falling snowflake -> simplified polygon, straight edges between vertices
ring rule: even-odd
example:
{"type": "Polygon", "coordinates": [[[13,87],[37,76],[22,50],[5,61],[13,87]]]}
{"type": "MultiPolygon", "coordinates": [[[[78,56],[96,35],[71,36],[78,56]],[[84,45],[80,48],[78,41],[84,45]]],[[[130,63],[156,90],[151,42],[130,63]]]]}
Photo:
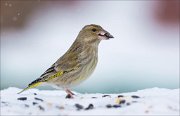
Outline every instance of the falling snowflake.
{"type": "Polygon", "coordinates": [[[11,19],[14,21],[17,21],[18,18],[15,16],[11,19]]]}
{"type": "Polygon", "coordinates": [[[12,4],[9,3],[9,7],[12,7],[12,4]]]}
{"type": "Polygon", "coordinates": [[[20,16],[22,14],[18,12],[17,15],[20,16]]]}
{"type": "Polygon", "coordinates": [[[5,6],[8,6],[8,3],[6,1],[5,6]]]}

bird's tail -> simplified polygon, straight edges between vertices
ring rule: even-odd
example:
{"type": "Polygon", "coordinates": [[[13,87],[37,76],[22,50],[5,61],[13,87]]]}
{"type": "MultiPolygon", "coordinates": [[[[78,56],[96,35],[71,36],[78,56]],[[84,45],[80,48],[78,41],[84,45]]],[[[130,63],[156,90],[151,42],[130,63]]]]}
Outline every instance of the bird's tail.
{"type": "Polygon", "coordinates": [[[42,82],[32,82],[32,83],[28,85],[28,87],[17,93],[19,94],[29,89],[34,88],[42,84],[42,82]]]}

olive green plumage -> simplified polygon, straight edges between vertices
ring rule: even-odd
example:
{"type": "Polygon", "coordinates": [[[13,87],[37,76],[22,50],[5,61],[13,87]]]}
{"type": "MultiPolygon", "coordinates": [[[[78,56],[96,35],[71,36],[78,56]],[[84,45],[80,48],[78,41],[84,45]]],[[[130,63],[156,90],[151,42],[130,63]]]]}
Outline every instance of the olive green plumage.
{"type": "Polygon", "coordinates": [[[86,25],[79,33],[76,39],[72,45],[66,53],[61,57],[48,69],[38,78],[34,81],[28,85],[29,86],[22,91],[18,93],[20,93],[28,89],[36,87],[42,84],[48,84],[65,89],[67,89],[79,84],[81,82],[89,77],[93,72],[97,64],[98,60],[98,46],[101,40],[106,40],[114,37],[111,35],[100,26],[98,25],[93,24],[89,25],[86,25]]]}

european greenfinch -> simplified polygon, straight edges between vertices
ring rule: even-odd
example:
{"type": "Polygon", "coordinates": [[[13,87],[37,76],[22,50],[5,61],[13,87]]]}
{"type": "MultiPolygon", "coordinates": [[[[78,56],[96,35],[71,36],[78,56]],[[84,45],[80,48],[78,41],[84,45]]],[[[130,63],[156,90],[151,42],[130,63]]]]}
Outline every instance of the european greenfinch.
{"type": "Polygon", "coordinates": [[[86,25],[86,26],[82,28],[74,42],[65,54],[62,56],[49,68],[38,78],[28,85],[29,86],[18,93],[20,93],[28,89],[36,87],[40,85],[47,84],[52,85],[52,86],[64,89],[71,98],[75,94],[70,91],[70,88],[79,84],[90,76],[93,72],[97,64],[98,60],[98,46],[102,39],[103,40],[107,40],[111,38],[114,38],[110,33],[105,30],[100,26],[98,25],[92,24],[90,25],[86,25]]]}

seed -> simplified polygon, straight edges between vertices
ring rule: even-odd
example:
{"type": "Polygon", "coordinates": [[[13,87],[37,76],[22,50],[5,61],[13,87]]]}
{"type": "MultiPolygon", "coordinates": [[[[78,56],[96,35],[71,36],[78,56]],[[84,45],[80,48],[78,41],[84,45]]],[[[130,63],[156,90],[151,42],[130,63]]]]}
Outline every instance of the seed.
{"type": "Polygon", "coordinates": [[[19,100],[23,100],[23,101],[28,99],[26,98],[28,97],[21,97],[17,99],[19,100]]]}
{"type": "Polygon", "coordinates": [[[118,97],[125,97],[122,95],[118,95],[118,97]]]}
{"type": "Polygon", "coordinates": [[[146,109],[145,113],[149,113],[148,109],[147,111],[146,109]]]}
{"type": "Polygon", "coordinates": [[[5,103],[4,104],[8,102],[1,101],[1,103],[5,103]]]}
{"type": "Polygon", "coordinates": [[[101,97],[108,97],[106,96],[112,97],[109,95],[104,95],[101,97]]]}
{"type": "Polygon", "coordinates": [[[37,93],[34,93],[34,95],[37,95],[37,93]]]}
{"type": "Polygon", "coordinates": [[[121,105],[114,105],[111,107],[117,108],[121,107],[121,105]]]}
{"type": "Polygon", "coordinates": [[[83,106],[79,104],[75,104],[75,106],[77,109],[78,110],[84,109],[83,108],[83,106]]]}
{"type": "Polygon", "coordinates": [[[128,106],[131,104],[129,102],[125,104],[128,106]]]}
{"type": "Polygon", "coordinates": [[[34,105],[39,104],[36,102],[31,103],[34,105]]]}
{"type": "Polygon", "coordinates": [[[136,95],[133,95],[130,97],[135,98],[140,98],[140,97],[136,95]]]}
{"type": "Polygon", "coordinates": [[[93,109],[94,108],[93,104],[88,104],[90,105],[86,108],[84,109],[86,110],[93,109]]]}
{"type": "Polygon", "coordinates": [[[132,103],[137,103],[137,101],[132,101],[132,103]]]}
{"type": "Polygon", "coordinates": [[[5,106],[8,106],[8,103],[3,101],[0,102],[5,106]]]}
{"type": "Polygon", "coordinates": [[[44,100],[36,97],[33,99],[38,100],[43,102],[44,100]]]}
{"type": "Polygon", "coordinates": [[[44,111],[45,109],[40,105],[38,106],[40,110],[44,111]]]}
{"type": "Polygon", "coordinates": [[[127,100],[120,100],[119,104],[124,104],[126,101],[127,100]]]}
{"type": "Polygon", "coordinates": [[[25,107],[29,107],[29,105],[25,104],[25,107]]]}
{"type": "Polygon", "coordinates": [[[94,99],[98,97],[92,97],[94,99]]]}
{"type": "Polygon", "coordinates": [[[107,104],[106,106],[107,108],[111,108],[113,106],[111,104],[107,104]]]}

